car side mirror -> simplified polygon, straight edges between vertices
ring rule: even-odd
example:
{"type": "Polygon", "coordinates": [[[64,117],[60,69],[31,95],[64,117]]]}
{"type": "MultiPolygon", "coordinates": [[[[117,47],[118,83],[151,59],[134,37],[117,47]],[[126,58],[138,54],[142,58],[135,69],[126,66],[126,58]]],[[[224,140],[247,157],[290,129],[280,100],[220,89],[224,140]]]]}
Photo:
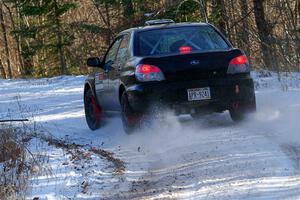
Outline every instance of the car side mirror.
{"type": "Polygon", "coordinates": [[[103,64],[101,60],[99,59],[101,58],[95,57],[91,57],[87,59],[87,65],[90,67],[98,67],[103,68],[103,64]]]}

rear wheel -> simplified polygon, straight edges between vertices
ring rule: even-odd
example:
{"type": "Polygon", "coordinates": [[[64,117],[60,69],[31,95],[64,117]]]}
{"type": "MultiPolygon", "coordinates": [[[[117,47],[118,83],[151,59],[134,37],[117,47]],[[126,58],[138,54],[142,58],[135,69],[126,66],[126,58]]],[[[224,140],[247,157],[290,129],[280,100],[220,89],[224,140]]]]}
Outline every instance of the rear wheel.
{"type": "Polygon", "coordinates": [[[125,91],[122,95],[121,100],[121,106],[122,110],[121,113],[124,130],[127,134],[130,134],[134,132],[139,126],[140,122],[140,118],[138,114],[133,110],[129,103],[127,94],[125,91]]]}
{"type": "Polygon", "coordinates": [[[247,116],[248,115],[255,112],[256,110],[256,102],[255,97],[252,101],[248,102],[242,102],[236,101],[238,102],[233,102],[229,110],[231,118],[234,122],[242,122],[247,116]]]}
{"type": "Polygon", "coordinates": [[[85,113],[86,121],[88,125],[91,130],[96,130],[100,128],[102,119],[102,110],[100,106],[98,104],[91,90],[89,89],[85,94],[84,101],[85,113]]]}
{"type": "Polygon", "coordinates": [[[243,110],[239,108],[240,109],[235,108],[231,108],[229,111],[231,118],[234,122],[240,122],[244,120],[246,113],[245,114],[243,110]]]}

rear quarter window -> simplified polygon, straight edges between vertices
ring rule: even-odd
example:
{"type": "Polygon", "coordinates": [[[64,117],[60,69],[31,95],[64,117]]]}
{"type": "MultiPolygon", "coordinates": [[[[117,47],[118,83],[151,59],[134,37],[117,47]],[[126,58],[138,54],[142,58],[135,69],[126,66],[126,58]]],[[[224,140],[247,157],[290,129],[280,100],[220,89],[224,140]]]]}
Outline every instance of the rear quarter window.
{"type": "Polygon", "coordinates": [[[196,26],[192,27],[182,27],[172,28],[158,29],[141,32],[138,33],[136,41],[137,43],[136,48],[137,46],[136,52],[137,56],[157,56],[162,55],[177,54],[181,53],[180,50],[181,47],[188,47],[191,53],[196,52],[214,51],[221,50],[227,50],[231,47],[227,43],[215,29],[209,26],[196,26]]]}

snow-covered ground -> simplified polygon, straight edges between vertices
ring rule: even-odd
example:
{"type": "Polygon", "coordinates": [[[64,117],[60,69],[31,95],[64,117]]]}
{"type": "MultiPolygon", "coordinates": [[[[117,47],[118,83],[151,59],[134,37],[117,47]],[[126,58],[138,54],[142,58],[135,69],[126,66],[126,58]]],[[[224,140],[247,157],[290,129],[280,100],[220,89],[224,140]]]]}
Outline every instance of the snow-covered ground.
{"type": "Polygon", "coordinates": [[[42,172],[35,175],[30,181],[30,189],[28,193],[28,200],[37,197],[44,199],[226,199],[300,199],[300,74],[282,74],[280,83],[276,74],[268,72],[257,72],[252,74],[256,82],[256,91],[258,106],[258,113],[242,124],[236,125],[231,121],[228,113],[208,115],[197,121],[193,121],[187,116],[178,118],[167,113],[167,125],[155,127],[133,135],[126,135],[123,130],[120,118],[117,114],[106,119],[105,126],[100,130],[93,132],[89,130],[85,122],[82,99],[84,76],[73,77],[69,76],[31,80],[0,80],[0,118],[11,118],[28,117],[36,122],[41,131],[31,142],[31,150],[35,153],[47,155],[48,160],[44,164],[42,172]]]}

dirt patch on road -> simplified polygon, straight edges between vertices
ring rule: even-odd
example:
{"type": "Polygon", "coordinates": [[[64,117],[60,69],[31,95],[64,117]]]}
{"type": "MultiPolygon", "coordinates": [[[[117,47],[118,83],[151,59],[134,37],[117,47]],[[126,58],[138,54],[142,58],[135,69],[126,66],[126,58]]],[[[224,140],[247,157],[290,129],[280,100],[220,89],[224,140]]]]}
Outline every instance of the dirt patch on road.
{"type": "Polygon", "coordinates": [[[67,141],[63,140],[54,139],[49,137],[42,137],[40,138],[48,143],[48,145],[55,146],[56,148],[60,148],[62,149],[70,155],[70,159],[71,161],[83,159],[91,159],[91,155],[92,153],[97,155],[113,164],[113,174],[116,175],[121,175],[124,173],[125,169],[125,165],[124,161],[114,157],[114,153],[98,148],[94,147],[92,147],[89,145],[83,145],[72,143],[68,143],[67,141]]]}
{"type": "Polygon", "coordinates": [[[125,165],[124,161],[121,160],[117,158],[113,157],[114,154],[110,152],[100,149],[94,148],[90,148],[92,149],[88,150],[100,156],[113,163],[114,167],[114,171],[113,169],[114,174],[123,174],[125,170],[125,165]]]}

